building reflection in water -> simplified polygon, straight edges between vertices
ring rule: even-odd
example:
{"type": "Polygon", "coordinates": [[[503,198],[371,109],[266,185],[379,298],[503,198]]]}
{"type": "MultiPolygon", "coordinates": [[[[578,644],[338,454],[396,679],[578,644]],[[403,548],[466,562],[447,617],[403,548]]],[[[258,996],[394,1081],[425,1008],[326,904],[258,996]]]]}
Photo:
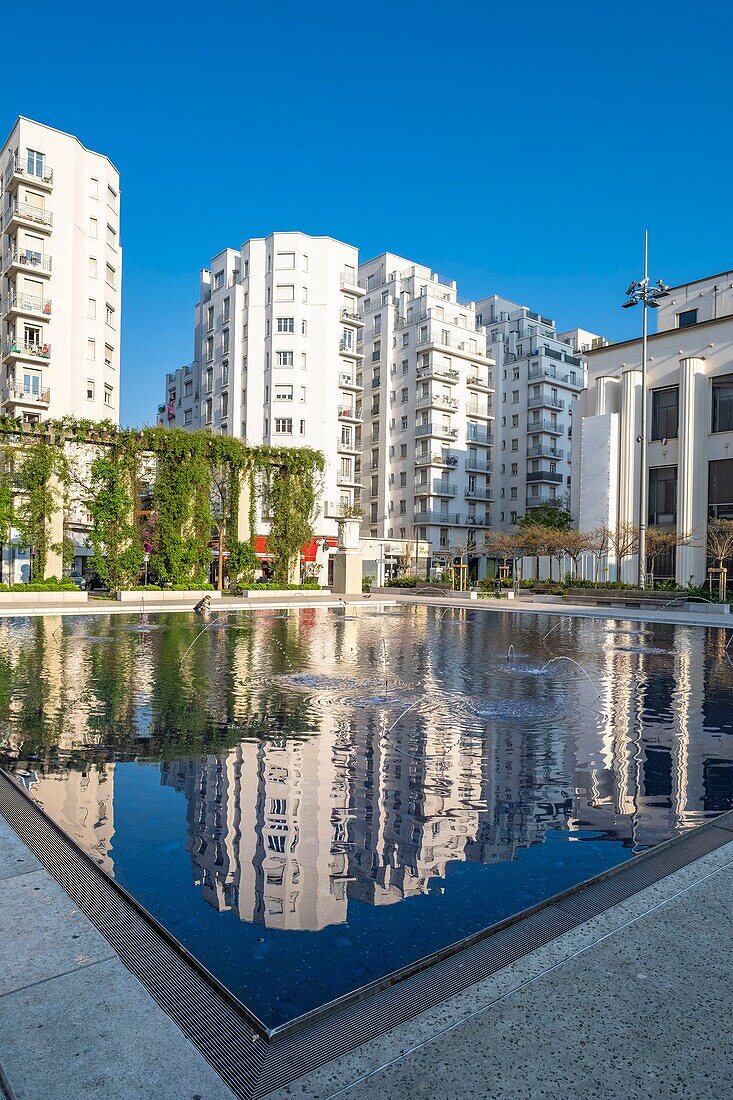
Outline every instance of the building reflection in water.
{"type": "Polygon", "coordinates": [[[541,842],[548,829],[590,830],[641,850],[732,806],[731,732],[733,669],[725,659],[725,632],[678,627],[622,631],[591,620],[572,620],[553,636],[555,653],[588,654],[585,666],[597,688],[581,677],[537,675],[549,653],[541,644],[541,621],[477,615],[442,622],[423,608],[403,618],[301,610],[279,620],[264,614],[237,621],[237,629],[214,629],[190,650],[198,624],[184,621],[100,625],[49,618],[0,623],[0,676],[6,680],[5,744],[19,778],[33,798],[112,874],[115,766],[109,750],[160,761],[162,782],[185,796],[188,845],[195,883],[210,906],[273,929],[315,930],[347,921],[349,904],[390,905],[443,887],[449,865],[459,860],[486,864],[515,858],[521,849],[541,842]],[[520,640],[533,676],[506,664],[504,653],[520,640]],[[499,708],[481,719],[478,704],[489,696],[499,708]],[[381,639],[387,638],[389,668],[382,668],[381,639]]]}

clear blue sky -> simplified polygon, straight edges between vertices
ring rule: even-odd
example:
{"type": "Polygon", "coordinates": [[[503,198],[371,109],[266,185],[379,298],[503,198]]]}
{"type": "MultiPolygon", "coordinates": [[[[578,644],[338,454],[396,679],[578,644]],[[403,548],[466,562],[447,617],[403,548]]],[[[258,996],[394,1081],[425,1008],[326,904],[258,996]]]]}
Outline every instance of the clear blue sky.
{"type": "Polygon", "coordinates": [[[328,234],[357,245],[365,259],[387,248],[458,279],[463,296],[502,293],[540,310],[564,327],[579,325],[618,339],[635,333],[639,318],[619,308],[627,282],[640,274],[642,227],[650,227],[651,274],[672,283],[733,267],[731,100],[730,80],[731,6],[721,2],[630,5],[578,2],[351,3],[141,2],[63,4],[41,0],[31,19],[42,28],[42,48],[23,79],[8,82],[3,100],[3,137],[19,112],[77,135],[87,147],[107,153],[121,172],[124,293],[122,422],[133,425],[154,420],[164,373],[192,358],[192,313],[200,270],[220,248],[281,228],[328,234]]]}

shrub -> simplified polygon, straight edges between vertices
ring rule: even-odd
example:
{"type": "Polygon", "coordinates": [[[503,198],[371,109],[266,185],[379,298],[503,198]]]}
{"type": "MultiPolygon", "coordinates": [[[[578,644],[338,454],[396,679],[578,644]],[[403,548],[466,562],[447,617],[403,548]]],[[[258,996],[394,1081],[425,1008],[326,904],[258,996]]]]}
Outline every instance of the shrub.
{"type": "Polygon", "coordinates": [[[307,582],[302,584],[288,583],[281,583],[273,581],[249,584],[242,584],[231,590],[232,595],[246,591],[260,591],[258,590],[273,591],[310,590],[320,590],[320,586],[314,582],[307,582]]]}
{"type": "Polygon", "coordinates": [[[69,578],[65,578],[50,577],[42,580],[32,581],[28,583],[15,583],[11,585],[4,584],[0,585],[0,591],[5,592],[45,592],[64,591],[75,592],[79,591],[75,583],[69,578]]]}
{"type": "Polygon", "coordinates": [[[418,578],[415,576],[407,574],[392,579],[389,583],[389,587],[406,588],[415,588],[418,582],[418,578]]]}
{"type": "Polygon", "coordinates": [[[373,584],[374,578],[370,576],[364,576],[362,579],[362,592],[370,592],[373,584]]]}

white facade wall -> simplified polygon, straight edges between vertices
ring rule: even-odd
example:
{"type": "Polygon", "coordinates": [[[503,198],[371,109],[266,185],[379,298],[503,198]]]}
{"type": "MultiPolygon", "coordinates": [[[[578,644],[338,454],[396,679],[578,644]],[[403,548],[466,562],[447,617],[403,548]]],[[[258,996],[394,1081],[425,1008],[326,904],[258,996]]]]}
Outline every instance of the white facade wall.
{"type": "MultiPolygon", "coordinates": [[[[713,280],[703,280],[688,287],[674,288],[660,313],[661,331],[649,337],[646,377],[649,498],[649,525],[675,526],[680,535],[692,534],[691,545],[678,550],[676,557],[676,581],[704,583],[707,568],[705,542],[709,514],[733,519],[733,316],[723,316],[680,327],[674,325],[680,306],[693,301],[711,304],[713,280]],[[653,487],[661,479],[671,482],[668,491],[653,487]],[[660,412],[662,403],[673,405],[670,415],[660,412]],[[706,285],[703,298],[697,288],[706,285]]],[[[610,527],[624,520],[638,524],[641,382],[641,340],[612,345],[589,353],[589,386],[577,404],[574,420],[573,511],[579,515],[581,527],[595,526],[607,514],[610,527]],[[609,502],[603,513],[589,504],[593,500],[609,502]]],[[[637,562],[627,558],[622,579],[633,581],[637,574],[637,562]]],[[[728,300],[719,291],[718,304],[728,300]]]]}
{"type": "Polygon", "coordinates": [[[85,149],[75,137],[20,117],[0,152],[2,308],[0,407],[5,414],[27,420],[70,417],[119,422],[122,253],[120,242],[120,176],[107,157],[85,149]]]}
{"type": "Polygon", "coordinates": [[[429,543],[434,566],[460,555],[474,559],[479,576],[486,565],[481,543],[489,524],[488,509],[491,498],[491,426],[493,415],[485,334],[477,328],[474,304],[459,302],[455,282],[442,280],[428,268],[387,252],[359,266],[359,281],[364,291],[364,416],[362,472],[363,537],[416,540],[429,543]]]}

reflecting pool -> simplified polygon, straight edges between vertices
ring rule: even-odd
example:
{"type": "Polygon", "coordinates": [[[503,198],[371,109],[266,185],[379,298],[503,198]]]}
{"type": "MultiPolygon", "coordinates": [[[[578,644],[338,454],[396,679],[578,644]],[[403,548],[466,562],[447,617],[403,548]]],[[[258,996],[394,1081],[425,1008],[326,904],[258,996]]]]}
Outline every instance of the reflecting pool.
{"type": "Polygon", "coordinates": [[[20,618],[0,620],[0,759],[45,810],[269,1026],[277,1025],[577,883],[733,805],[733,671],[725,630],[420,607],[382,608],[365,603],[357,608],[242,611],[215,615],[205,630],[194,615],[20,618]]]}

